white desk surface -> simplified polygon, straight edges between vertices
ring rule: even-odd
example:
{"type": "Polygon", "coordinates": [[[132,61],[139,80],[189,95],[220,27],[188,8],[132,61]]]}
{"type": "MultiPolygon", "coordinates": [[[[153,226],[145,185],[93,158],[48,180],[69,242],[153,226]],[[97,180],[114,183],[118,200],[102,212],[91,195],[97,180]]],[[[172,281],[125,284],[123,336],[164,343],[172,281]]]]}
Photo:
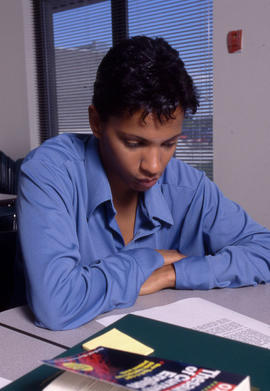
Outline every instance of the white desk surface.
{"type": "MultiPolygon", "coordinates": [[[[104,327],[97,321],[101,318],[109,314],[105,314],[100,316],[77,329],[64,331],[52,331],[36,327],[31,313],[27,307],[17,307],[0,313],[0,336],[1,340],[0,375],[2,377],[11,380],[15,379],[39,365],[39,360],[53,357],[61,353],[65,349],[74,345],[89,337],[104,327]],[[55,347],[53,343],[59,344],[55,347]]],[[[234,289],[218,289],[207,291],[200,291],[166,290],[150,295],[139,297],[133,307],[111,311],[110,314],[126,314],[138,310],[146,309],[155,306],[160,306],[175,302],[181,299],[193,297],[199,297],[228,308],[266,323],[270,325],[270,284],[253,287],[249,287],[234,289]]]]}
{"type": "MultiPolygon", "coordinates": [[[[183,299],[191,297],[199,297],[228,308],[266,323],[270,325],[270,284],[248,287],[233,289],[217,289],[206,291],[166,290],[150,295],[139,297],[136,302],[132,307],[111,311],[110,314],[115,314],[120,313],[127,314],[131,312],[157,306],[165,305],[183,299]]],[[[27,307],[18,307],[0,313],[0,324],[10,326],[23,331],[59,344],[68,348],[87,338],[102,329],[104,327],[97,321],[101,318],[108,315],[108,313],[100,316],[93,320],[76,329],[64,331],[52,331],[35,326],[33,316],[27,307]]]]}
{"type": "Polygon", "coordinates": [[[22,376],[33,369],[41,365],[41,360],[48,359],[60,354],[65,350],[56,346],[25,335],[0,326],[1,353],[0,364],[0,376],[8,380],[14,380],[22,376]]]}

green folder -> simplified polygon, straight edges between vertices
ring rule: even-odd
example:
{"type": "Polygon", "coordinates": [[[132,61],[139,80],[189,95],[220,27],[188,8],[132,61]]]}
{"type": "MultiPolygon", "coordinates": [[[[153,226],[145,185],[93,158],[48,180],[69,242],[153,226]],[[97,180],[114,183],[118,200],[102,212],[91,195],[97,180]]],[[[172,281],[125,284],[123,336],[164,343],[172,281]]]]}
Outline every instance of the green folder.
{"type": "MultiPolygon", "coordinates": [[[[128,315],[90,337],[94,338],[113,328],[116,328],[134,338],[154,349],[153,355],[162,358],[182,361],[191,364],[214,368],[226,371],[250,376],[252,386],[257,388],[261,391],[270,391],[270,350],[216,336],[154,320],[133,315],[128,315]]],[[[42,365],[2,389],[6,391],[10,390],[15,391],[39,391],[58,373],[57,369],[42,365]]],[[[58,356],[61,357],[68,356],[82,351],[82,343],[86,342],[89,338],[58,356]]]]}

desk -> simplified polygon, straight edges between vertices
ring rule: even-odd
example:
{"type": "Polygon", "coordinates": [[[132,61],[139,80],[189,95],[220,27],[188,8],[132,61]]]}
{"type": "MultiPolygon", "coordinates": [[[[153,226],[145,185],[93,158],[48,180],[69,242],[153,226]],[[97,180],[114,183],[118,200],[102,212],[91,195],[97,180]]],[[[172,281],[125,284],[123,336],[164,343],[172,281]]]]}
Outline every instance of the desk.
{"type": "MultiPolygon", "coordinates": [[[[139,297],[134,306],[127,308],[112,311],[110,314],[126,314],[134,311],[167,304],[183,299],[193,297],[199,297],[205,299],[261,321],[270,325],[270,311],[269,306],[270,288],[270,284],[253,287],[249,287],[234,289],[218,289],[207,291],[166,290],[147,296],[139,297]]],[[[10,327],[12,332],[21,335],[15,329],[27,334],[21,334],[22,339],[25,337],[30,338],[29,345],[39,343],[46,344],[41,348],[45,349],[46,345],[48,350],[53,348],[52,343],[57,343],[56,349],[61,349],[60,345],[70,347],[87,338],[104,327],[97,321],[108,314],[101,315],[94,320],[74,330],[62,331],[52,331],[46,330],[36,327],[33,323],[33,318],[27,307],[18,307],[13,309],[0,313],[0,323],[2,326],[0,330],[1,341],[3,329],[10,327]],[[42,341],[38,341],[37,338],[42,338],[42,341]]],[[[20,363],[20,370],[26,372],[39,365],[36,361],[31,364],[34,365],[30,368],[26,361],[20,363]],[[27,365],[27,370],[23,367],[27,365]]],[[[0,376],[9,379],[6,368],[4,373],[3,365],[4,355],[1,353],[0,364],[0,376]]],[[[11,350],[10,356],[10,362],[18,363],[16,352],[11,350]]],[[[41,358],[46,358],[47,356],[44,351],[40,353],[41,358]]],[[[51,352],[50,356],[52,357],[58,353],[51,352]]],[[[23,352],[30,352],[27,347],[23,352]]],[[[10,344],[15,346],[15,342],[11,341],[10,344]]],[[[14,370],[14,376],[19,376],[14,370]]],[[[13,377],[10,380],[17,378],[13,377]]]]}
{"type": "Polygon", "coordinates": [[[14,331],[0,325],[1,355],[1,377],[10,380],[14,380],[20,377],[36,367],[40,366],[42,361],[45,357],[49,359],[53,356],[61,354],[65,349],[53,345],[14,331]]]}

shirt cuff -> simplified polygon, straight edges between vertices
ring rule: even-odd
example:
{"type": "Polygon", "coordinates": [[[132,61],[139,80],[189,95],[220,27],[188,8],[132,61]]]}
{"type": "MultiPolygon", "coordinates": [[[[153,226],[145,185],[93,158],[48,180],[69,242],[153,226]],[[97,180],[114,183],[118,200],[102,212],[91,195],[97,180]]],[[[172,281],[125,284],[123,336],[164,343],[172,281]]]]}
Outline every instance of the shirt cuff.
{"type": "Polygon", "coordinates": [[[176,275],[176,289],[198,289],[205,290],[210,289],[214,287],[214,277],[211,272],[207,256],[189,256],[175,263],[174,264],[176,275]]]}

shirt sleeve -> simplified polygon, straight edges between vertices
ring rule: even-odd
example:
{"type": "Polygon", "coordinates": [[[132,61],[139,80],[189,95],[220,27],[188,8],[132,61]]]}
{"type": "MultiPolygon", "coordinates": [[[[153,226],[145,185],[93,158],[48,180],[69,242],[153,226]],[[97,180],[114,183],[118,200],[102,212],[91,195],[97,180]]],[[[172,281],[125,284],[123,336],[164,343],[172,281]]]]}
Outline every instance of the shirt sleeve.
{"type": "Polygon", "coordinates": [[[28,303],[34,314],[38,325],[49,329],[60,330],[75,328],[92,319],[101,313],[120,307],[130,306],[135,302],[142,284],[150,276],[152,272],[163,264],[163,257],[153,249],[145,248],[121,251],[94,262],[89,260],[89,265],[82,265],[80,261],[80,251],[76,229],[76,221],[73,204],[73,194],[67,173],[56,165],[30,160],[22,165],[20,177],[20,186],[17,203],[18,221],[18,229],[23,255],[27,297],[28,303]]]}
{"type": "Polygon", "coordinates": [[[239,205],[226,198],[214,183],[207,178],[203,176],[195,194],[185,219],[181,237],[182,246],[179,250],[189,256],[174,264],[176,273],[176,289],[205,289],[229,287],[238,287],[270,282],[270,234],[269,230],[255,222],[239,205]]]}

